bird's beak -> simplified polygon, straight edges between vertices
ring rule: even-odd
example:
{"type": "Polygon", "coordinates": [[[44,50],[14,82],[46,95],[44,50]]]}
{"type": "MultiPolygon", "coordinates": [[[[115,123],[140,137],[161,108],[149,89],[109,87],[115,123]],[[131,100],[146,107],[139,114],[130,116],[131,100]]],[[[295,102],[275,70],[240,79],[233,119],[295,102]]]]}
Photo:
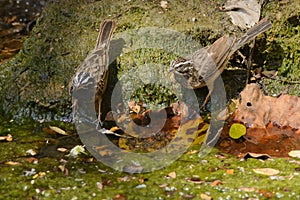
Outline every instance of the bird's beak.
{"type": "Polygon", "coordinates": [[[170,67],[168,71],[168,73],[170,73],[174,71],[174,68],[172,67],[170,67]]]}

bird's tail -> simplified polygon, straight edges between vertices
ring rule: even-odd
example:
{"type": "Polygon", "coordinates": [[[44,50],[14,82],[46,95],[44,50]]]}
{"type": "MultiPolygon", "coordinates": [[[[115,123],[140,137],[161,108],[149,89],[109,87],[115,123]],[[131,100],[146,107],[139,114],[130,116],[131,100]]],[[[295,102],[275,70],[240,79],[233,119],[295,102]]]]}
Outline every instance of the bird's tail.
{"type": "Polygon", "coordinates": [[[255,39],[256,36],[268,30],[272,27],[272,23],[268,20],[265,18],[261,20],[255,25],[246,32],[243,36],[238,39],[237,40],[232,49],[232,53],[233,52],[237,50],[244,45],[254,39],[255,39]]]}
{"type": "Polygon", "coordinates": [[[97,49],[98,49],[103,46],[103,43],[106,47],[108,45],[111,37],[114,31],[116,26],[116,22],[114,20],[106,19],[101,24],[99,34],[97,39],[96,48],[97,49]]]}

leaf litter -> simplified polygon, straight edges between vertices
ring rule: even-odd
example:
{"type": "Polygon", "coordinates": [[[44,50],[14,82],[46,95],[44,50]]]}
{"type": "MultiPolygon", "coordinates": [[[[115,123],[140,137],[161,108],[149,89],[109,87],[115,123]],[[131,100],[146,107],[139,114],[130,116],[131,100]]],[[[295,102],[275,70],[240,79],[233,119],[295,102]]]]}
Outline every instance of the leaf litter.
{"type": "Polygon", "coordinates": [[[255,154],[264,154],[268,156],[285,157],[289,156],[289,152],[300,149],[300,97],[283,94],[278,97],[272,97],[264,95],[258,85],[249,83],[241,93],[241,99],[236,109],[227,120],[228,123],[224,126],[223,131],[219,139],[218,148],[224,152],[240,156],[241,157],[250,152],[255,156],[248,154],[247,156],[259,158],[264,155],[254,155],[255,154]],[[238,128],[234,128],[235,132],[230,134],[231,126],[237,126],[237,124],[246,127],[246,133],[238,128]]]}

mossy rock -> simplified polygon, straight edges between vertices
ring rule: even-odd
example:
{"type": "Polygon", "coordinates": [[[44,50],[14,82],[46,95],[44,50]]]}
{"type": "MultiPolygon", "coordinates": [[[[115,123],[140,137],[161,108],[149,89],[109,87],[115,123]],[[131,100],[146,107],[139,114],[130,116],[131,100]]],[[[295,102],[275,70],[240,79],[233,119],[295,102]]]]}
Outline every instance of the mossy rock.
{"type": "MultiPolygon", "coordinates": [[[[233,25],[226,14],[218,11],[218,6],[223,2],[219,0],[213,0],[200,3],[193,1],[188,2],[176,1],[169,2],[166,9],[162,8],[159,1],[108,1],[67,0],[48,3],[31,34],[24,42],[22,50],[10,61],[0,66],[0,89],[1,113],[9,118],[22,119],[28,118],[52,120],[53,119],[64,120],[69,118],[71,111],[71,98],[68,92],[69,82],[77,67],[94,47],[101,21],[107,18],[115,18],[118,23],[115,35],[125,31],[151,27],[171,29],[184,33],[203,46],[210,44],[225,33],[232,33],[241,34],[242,31],[233,25]]],[[[266,39],[263,43],[258,36],[258,51],[253,55],[254,59],[264,58],[260,63],[268,69],[278,69],[281,74],[288,78],[298,79],[300,73],[299,64],[299,35],[294,32],[299,29],[299,6],[296,1],[286,4],[271,1],[265,8],[263,15],[271,16],[274,26],[266,35],[266,39]],[[278,10],[282,13],[280,17],[277,16],[278,10]]],[[[136,66],[149,62],[162,64],[168,68],[169,63],[176,55],[160,50],[139,49],[122,55],[112,65],[108,89],[110,92],[118,78],[136,66]]],[[[156,103],[165,105],[175,100],[174,95],[165,88],[152,91],[150,101],[154,96],[159,99],[156,103]]],[[[148,91],[144,88],[137,90],[136,98],[147,97],[142,93],[148,91]]],[[[109,101],[109,95],[105,95],[106,100],[109,101]]]]}

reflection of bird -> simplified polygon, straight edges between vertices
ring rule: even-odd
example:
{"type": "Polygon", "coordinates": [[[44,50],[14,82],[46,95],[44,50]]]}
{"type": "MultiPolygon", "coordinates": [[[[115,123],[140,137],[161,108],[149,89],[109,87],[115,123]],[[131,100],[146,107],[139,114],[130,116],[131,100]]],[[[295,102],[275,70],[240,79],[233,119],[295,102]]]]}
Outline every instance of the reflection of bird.
{"type": "Polygon", "coordinates": [[[102,96],[105,91],[107,83],[108,75],[109,56],[108,55],[110,40],[114,31],[116,26],[116,22],[112,20],[104,20],[101,25],[96,45],[95,49],[93,50],[79,67],[70,84],[70,94],[78,100],[80,97],[87,98],[81,95],[95,94],[95,88],[96,90],[95,102],[98,110],[98,119],[100,122],[101,112],[101,108],[102,96]]]}
{"type": "MultiPolygon", "coordinates": [[[[170,63],[170,72],[173,72],[176,80],[182,85],[187,88],[196,89],[208,85],[212,87],[215,80],[223,71],[228,61],[235,51],[242,47],[245,44],[252,40],[258,35],[270,29],[272,25],[270,21],[263,19],[250,29],[241,37],[237,39],[235,36],[226,35],[220,38],[211,45],[200,49],[185,58],[178,58],[170,63]]],[[[210,95],[211,89],[204,102],[204,106],[206,104],[210,95]]]]}

